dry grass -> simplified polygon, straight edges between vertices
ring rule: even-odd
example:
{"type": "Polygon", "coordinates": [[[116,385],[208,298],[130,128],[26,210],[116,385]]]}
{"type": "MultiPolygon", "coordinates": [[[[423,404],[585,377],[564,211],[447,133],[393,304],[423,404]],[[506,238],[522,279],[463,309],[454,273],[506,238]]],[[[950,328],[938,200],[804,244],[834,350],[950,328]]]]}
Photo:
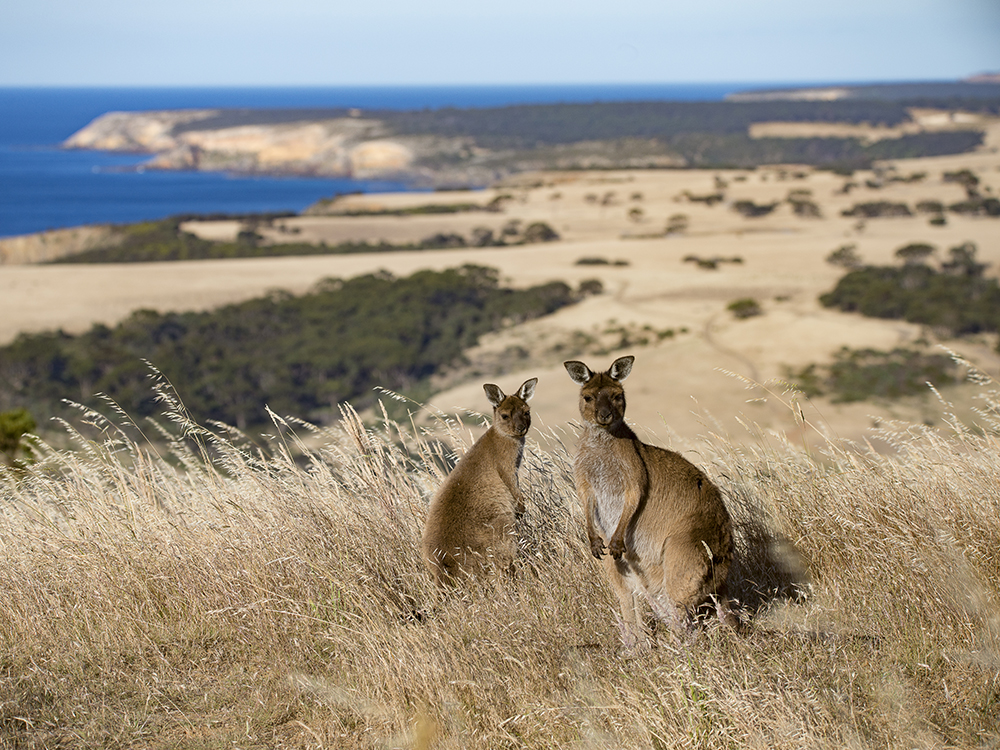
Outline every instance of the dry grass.
{"type": "MultiPolygon", "coordinates": [[[[997,397],[986,382],[980,429],[955,424],[946,432],[895,424],[884,432],[899,450],[892,458],[838,443],[812,457],[769,435],[750,446],[709,438],[696,457],[726,490],[739,529],[740,559],[733,582],[752,627],[746,636],[710,626],[690,643],[677,644],[663,633],[651,654],[629,660],[618,649],[614,604],[585,545],[566,452],[552,434],[529,447],[522,473],[528,503],[518,575],[457,592],[438,592],[422,569],[418,543],[425,507],[442,474],[446,451],[437,438],[387,419],[367,429],[348,407],[339,426],[325,430],[275,419],[275,436],[261,449],[222,426],[195,426],[163,386],[165,426],[143,425],[156,439],[145,440],[121,413],[112,422],[92,413],[66,429],[76,445],[48,451],[29,475],[3,477],[0,524],[0,746],[15,748],[321,748],[686,747],[795,748],[995,746],[1000,739],[1000,447],[997,437],[997,397]]],[[[438,418],[449,443],[467,447],[461,426],[438,418]]]]}

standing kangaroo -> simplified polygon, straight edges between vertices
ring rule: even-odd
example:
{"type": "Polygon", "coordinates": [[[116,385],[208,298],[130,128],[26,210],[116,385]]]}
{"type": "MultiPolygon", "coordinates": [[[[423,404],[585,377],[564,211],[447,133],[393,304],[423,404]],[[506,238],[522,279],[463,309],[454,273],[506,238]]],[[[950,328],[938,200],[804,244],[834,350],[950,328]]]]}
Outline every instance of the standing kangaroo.
{"type": "Polygon", "coordinates": [[[632,649],[640,644],[641,596],[647,600],[656,618],[679,632],[690,627],[700,609],[713,604],[721,620],[736,629],[740,622],[727,606],[726,583],[733,550],[731,520],[719,490],[704,473],[678,453],[643,443],[624,421],[626,405],[622,383],[630,373],[635,357],[629,356],[618,358],[605,373],[593,373],[585,363],[567,360],[564,364],[572,380],[581,386],[579,406],[583,427],[574,464],[576,491],[585,505],[587,529],[592,555],[603,562],[607,576],[620,602],[625,645],[632,649]],[[604,557],[605,546],[611,556],[604,557]]]}
{"type": "Polygon", "coordinates": [[[428,511],[422,540],[423,556],[432,576],[440,583],[452,583],[459,573],[475,573],[489,566],[505,570],[512,564],[516,550],[516,540],[513,535],[514,519],[524,512],[524,500],[519,488],[517,475],[522,456],[525,437],[531,423],[529,401],[534,394],[537,377],[522,383],[516,395],[506,396],[497,385],[484,384],[485,395],[494,407],[493,424],[476,442],[456,465],[432,500],[428,511]]]}

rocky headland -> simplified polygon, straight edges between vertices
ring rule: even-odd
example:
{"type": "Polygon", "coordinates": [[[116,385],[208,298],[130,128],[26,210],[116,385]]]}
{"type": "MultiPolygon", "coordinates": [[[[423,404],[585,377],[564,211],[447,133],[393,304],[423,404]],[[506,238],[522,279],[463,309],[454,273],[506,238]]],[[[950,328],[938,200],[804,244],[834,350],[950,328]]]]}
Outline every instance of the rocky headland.
{"type": "MultiPolygon", "coordinates": [[[[445,158],[468,147],[464,139],[423,136],[388,137],[388,130],[382,121],[361,116],[357,110],[348,110],[343,116],[310,114],[299,120],[268,122],[266,111],[256,118],[244,111],[236,116],[223,110],[187,110],[179,111],[111,112],[99,117],[65,141],[63,147],[152,154],[146,169],[228,171],[246,174],[271,174],[394,179],[433,185],[442,181],[441,172],[421,166],[418,162],[432,157],[445,158]]],[[[494,178],[493,172],[479,175],[480,182],[494,178]]]]}

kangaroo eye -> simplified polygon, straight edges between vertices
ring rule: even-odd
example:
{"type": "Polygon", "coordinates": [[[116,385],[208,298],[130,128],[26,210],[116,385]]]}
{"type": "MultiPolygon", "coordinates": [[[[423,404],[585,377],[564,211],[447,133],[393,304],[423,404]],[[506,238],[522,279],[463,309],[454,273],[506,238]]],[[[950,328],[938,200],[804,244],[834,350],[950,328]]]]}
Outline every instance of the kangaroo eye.
{"type": "Polygon", "coordinates": [[[589,403],[593,401],[593,397],[588,395],[584,395],[583,398],[585,402],[589,403]]]}
{"type": "Polygon", "coordinates": [[[510,414],[503,413],[500,415],[503,420],[505,420],[509,419],[510,414]]]}

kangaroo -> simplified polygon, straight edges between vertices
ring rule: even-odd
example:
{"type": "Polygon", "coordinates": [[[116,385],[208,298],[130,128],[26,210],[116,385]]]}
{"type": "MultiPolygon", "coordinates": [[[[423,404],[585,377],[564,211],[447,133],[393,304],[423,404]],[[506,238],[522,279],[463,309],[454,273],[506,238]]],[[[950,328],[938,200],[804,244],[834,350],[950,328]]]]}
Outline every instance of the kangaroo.
{"type": "Polygon", "coordinates": [[[620,604],[625,647],[636,648],[643,637],[640,625],[641,598],[646,598],[656,618],[678,632],[690,629],[696,616],[707,606],[713,604],[721,621],[736,629],[740,620],[730,611],[726,597],[727,578],[733,552],[731,521],[720,492],[703,472],[676,452],[643,443],[625,421],[626,400],[622,383],[630,373],[635,357],[627,356],[616,359],[607,372],[595,374],[584,362],[570,361],[563,363],[573,381],[581,386],[579,405],[583,428],[574,462],[574,476],[577,492],[585,506],[587,532],[592,553],[602,564],[620,604]]]}
{"type": "Polygon", "coordinates": [[[529,401],[534,394],[537,377],[524,382],[515,395],[507,396],[494,384],[484,384],[486,396],[494,408],[493,424],[476,442],[456,465],[431,501],[422,538],[423,556],[433,578],[439,583],[453,583],[460,572],[466,574],[480,572],[489,564],[499,569],[508,569],[513,562],[516,550],[516,540],[513,535],[514,520],[524,512],[524,500],[519,488],[517,475],[522,456],[525,437],[531,423],[529,401]]]}

